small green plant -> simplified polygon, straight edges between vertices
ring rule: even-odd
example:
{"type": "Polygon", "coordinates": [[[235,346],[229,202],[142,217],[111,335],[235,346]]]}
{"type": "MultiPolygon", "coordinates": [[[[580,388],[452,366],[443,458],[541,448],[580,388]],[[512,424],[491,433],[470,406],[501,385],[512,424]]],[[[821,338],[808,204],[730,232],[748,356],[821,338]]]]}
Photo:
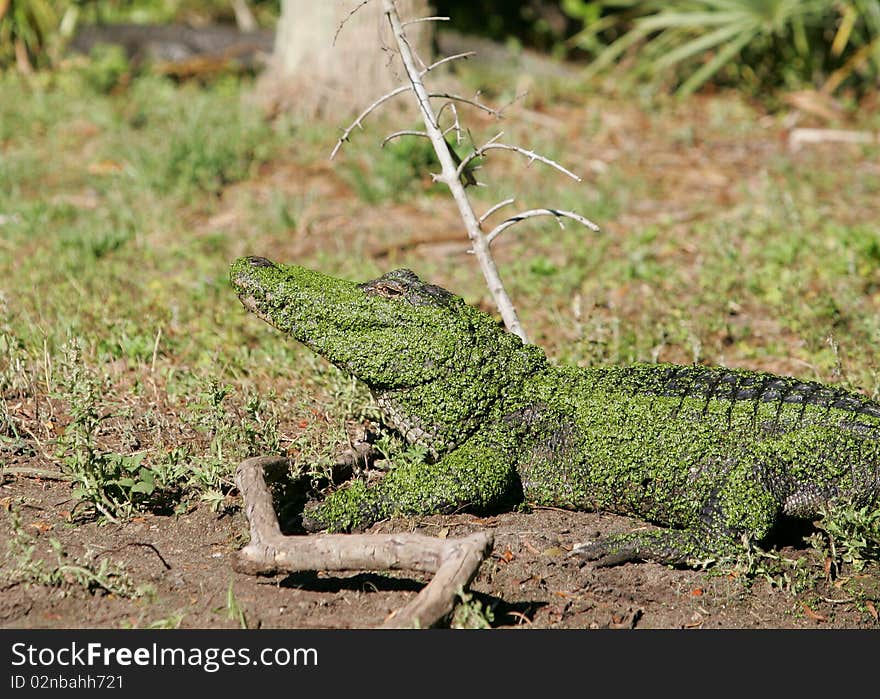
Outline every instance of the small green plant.
{"type": "Polygon", "coordinates": [[[85,363],[82,342],[73,338],[66,346],[59,367],[59,384],[62,390],[58,397],[68,400],[70,421],[58,441],[63,471],[72,478],[75,497],[92,506],[104,519],[111,520],[127,516],[153,496],[157,487],[156,475],[153,470],[143,465],[144,453],[122,454],[101,448],[97,440],[98,430],[104,420],[111,416],[105,397],[109,389],[108,381],[85,363]]]}
{"type": "Polygon", "coordinates": [[[494,613],[492,609],[476,599],[473,594],[459,591],[458,595],[459,601],[454,610],[450,624],[451,628],[460,629],[486,629],[491,628],[494,621],[494,613]]]}
{"type": "Polygon", "coordinates": [[[812,546],[831,562],[836,576],[844,564],[850,566],[853,571],[860,572],[870,564],[880,562],[880,509],[869,506],[859,508],[849,506],[833,508],[825,511],[822,518],[817,524],[818,531],[812,535],[809,540],[812,546]]]}
{"type": "Polygon", "coordinates": [[[126,629],[146,628],[147,629],[178,629],[186,615],[184,612],[174,612],[163,618],[156,619],[143,626],[139,623],[128,620],[124,620],[120,625],[121,628],[126,629]]]}
{"type": "Polygon", "coordinates": [[[155,620],[149,623],[145,628],[150,629],[175,629],[179,628],[182,622],[185,617],[185,613],[181,612],[175,612],[163,618],[155,620]]]}
{"type": "Polygon", "coordinates": [[[137,586],[124,571],[104,557],[98,563],[85,559],[71,559],[64,551],[60,542],[54,538],[48,540],[50,552],[49,559],[37,556],[38,540],[24,530],[18,510],[12,509],[9,514],[9,524],[12,534],[7,543],[7,557],[10,562],[4,574],[7,584],[40,585],[59,588],[65,591],[79,587],[91,593],[101,592],[122,597],[139,597],[150,593],[149,587],[137,586]]]}
{"type": "Polygon", "coordinates": [[[248,625],[245,613],[243,609],[239,604],[235,596],[233,586],[233,581],[230,580],[227,592],[226,610],[228,619],[236,622],[241,629],[247,629],[248,625]]]}
{"type": "Polygon", "coordinates": [[[238,103],[236,97],[210,100],[194,93],[191,106],[180,117],[168,139],[145,165],[151,184],[161,194],[174,194],[187,195],[193,192],[217,194],[227,185],[246,179],[260,163],[267,161],[271,155],[275,142],[271,127],[261,120],[258,114],[238,103]]]}
{"type": "Polygon", "coordinates": [[[748,547],[733,566],[747,586],[762,578],[774,588],[793,594],[814,590],[818,587],[833,580],[848,582],[850,572],[858,573],[880,562],[880,512],[868,506],[857,508],[850,505],[826,509],[822,518],[816,524],[817,530],[805,539],[812,547],[801,555],[787,556],[775,550],[764,550],[758,547],[748,547]]]}
{"type": "Polygon", "coordinates": [[[118,45],[98,44],[91,49],[90,60],[81,70],[86,81],[97,93],[108,93],[118,86],[123,84],[125,80],[131,76],[131,66],[124,48],[118,45]]]}
{"type": "Polygon", "coordinates": [[[419,445],[405,443],[400,436],[387,430],[382,430],[374,445],[389,463],[390,467],[404,466],[410,464],[417,464],[424,463],[428,454],[427,448],[419,445]]]}
{"type": "Polygon", "coordinates": [[[7,448],[21,453],[29,449],[18,420],[9,406],[7,395],[11,397],[24,395],[30,388],[31,382],[26,354],[16,339],[0,325],[0,455],[7,448]]]}
{"type": "Polygon", "coordinates": [[[15,395],[20,396],[32,389],[32,383],[30,367],[31,362],[24,343],[12,330],[8,304],[4,296],[0,292],[0,396],[7,395],[15,395]]]}
{"type": "Polygon", "coordinates": [[[190,484],[215,509],[219,509],[225,499],[225,494],[232,486],[232,473],[237,462],[245,457],[266,453],[278,453],[280,449],[277,415],[272,396],[266,402],[258,393],[246,392],[243,408],[229,405],[228,399],[234,392],[231,386],[221,384],[212,377],[203,383],[197,400],[186,419],[199,431],[205,434],[209,440],[207,452],[192,469],[190,484]]]}
{"type": "Polygon", "coordinates": [[[83,357],[84,343],[73,338],[64,349],[59,374],[60,398],[66,398],[69,406],[70,420],[58,442],[64,471],[72,477],[77,497],[92,504],[107,519],[115,519],[121,504],[113,494],[107,491],[108,482],[112,476],[107,469],[109,465],[107,455],[100,450],[96,442],[96,433],[104,418],[102,414],[103,400],[108,383],[86,365],[83,357]]]}
{"type": "MultiPolygon", "coordinates": [[[[776,551],[767,551],[757,547],[751,547],[743,553],[732,567],[746,587],[750,587],[756,580],[764,580],[772,587],[790,594],[796,594],[813,589],[825,580],[825,574],[822,565],[810,556],[788,557],[776,551]]],[[[730,569],[720,567],[714,570],[720,575],[730,569]]]]}

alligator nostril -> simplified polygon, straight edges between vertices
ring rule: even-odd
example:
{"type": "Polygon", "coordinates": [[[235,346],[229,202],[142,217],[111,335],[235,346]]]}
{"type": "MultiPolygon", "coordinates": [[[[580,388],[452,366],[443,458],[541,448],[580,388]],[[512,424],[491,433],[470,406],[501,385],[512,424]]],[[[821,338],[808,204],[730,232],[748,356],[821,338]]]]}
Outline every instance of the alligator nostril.
{"type": "Polygon", "coordinates": [[[251,256],[247,258],[247,259],[251,266],[258,267],[273,267],[274,265],[271,261],[263,257],[255,256],[251,256]]]}

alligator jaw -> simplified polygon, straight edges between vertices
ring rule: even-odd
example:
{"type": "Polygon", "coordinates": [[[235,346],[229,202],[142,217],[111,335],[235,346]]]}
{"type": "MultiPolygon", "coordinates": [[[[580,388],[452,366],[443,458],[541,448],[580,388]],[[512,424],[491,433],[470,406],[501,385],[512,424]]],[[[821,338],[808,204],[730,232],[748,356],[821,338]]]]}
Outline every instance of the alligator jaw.
{"type": "Polygon", "coordinates": [[[239,295],[239,299],[244,307],[249,311],[259,315],[256,299],[250,294],[243,294],[239,295]]]}

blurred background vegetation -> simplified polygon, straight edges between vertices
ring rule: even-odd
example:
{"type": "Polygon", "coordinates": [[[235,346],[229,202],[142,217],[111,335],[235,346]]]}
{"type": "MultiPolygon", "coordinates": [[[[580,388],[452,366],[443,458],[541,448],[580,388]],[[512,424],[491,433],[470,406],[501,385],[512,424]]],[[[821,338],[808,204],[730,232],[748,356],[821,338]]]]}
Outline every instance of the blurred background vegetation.
{"type": "MultiPolygon", "coordinates": [[[[590,2],[583,0],[525,0],[517,3],[498,0],[433,0],[436,12],[452,17],[451,29],[540,50],[585,63],[586,76],[612,75],[615,86],[647,83],[685,95],[708,85],[736,87],[753,94],[780,89],[818,88],[831,95],[842,88],[858,96],[876,87],[880,71],[880,0],[633,0],[590,2]]],[[[0,0],[0,69],[16,65],[21,71],[48,67],[60,59],[64,45],[84,25],[118,23],[235,23],[235,5],[245,5],[261,28],[272,28],[280,10],[280,0],[21,0],[0,0]]]]}

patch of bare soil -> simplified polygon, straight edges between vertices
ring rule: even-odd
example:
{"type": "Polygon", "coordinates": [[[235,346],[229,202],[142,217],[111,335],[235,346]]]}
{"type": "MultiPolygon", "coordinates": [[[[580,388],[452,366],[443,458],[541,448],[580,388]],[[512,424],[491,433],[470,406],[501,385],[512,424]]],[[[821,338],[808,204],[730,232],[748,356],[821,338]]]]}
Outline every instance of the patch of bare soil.
{"type": "MultiPolygon", "coordinates": [[[[0,499],[9,508],[14,499],[26,533],[37,541],[37,556],[44,557],[50,570],[49,538],[57,539],[69,560],[98,569],[103,559],[123,569],[133,583],[151,588],[134,598],[88,590],[68,580],[55,587],[22,581],[5,584],[0,597],[0,626],[11,628],[142,628],[154,625],[188,628],[239,628],[242,610],[248,628],[359,628],[376,626],[415,595],[427,581],[418,574],[358,572],[347,574],[304,573],[266,578],[234,573],[231,559],[245,541],[247,527],[242,513],[235,504],[223,515],[202,506],[180,516],[144,515],[124,524],[70,523],[67,510],[71,501],[67,484],[19,478],[2,486],[0,499]]],[[[487,527],[495,533],[495,547],[472,585],[473,599],[487,609],[496,627],[563,628],[858,628],[876,626],[870,615],[850,604],[835,604],[833,589],[825,600],[814,595],[804,599],[759,581],[748,587],[735,575],[692,570],[678,570],[651,563],[629,564],[612,568],[581,567],[566,555],[574,543],[599,535],[642,525],[638,522],[614,515],[542,509],[529,513],[506,513],[481,518],[466,514],[398,519],[374,525],[372,532],[414,531],[433,536],[459,537],[487,527]]],[[[14,535],[8,509],[0,521],[0,537],[4,542],[14,535]]],[[[8,575],[16,563],[7,559],[3,572],[8,575]]]]}

